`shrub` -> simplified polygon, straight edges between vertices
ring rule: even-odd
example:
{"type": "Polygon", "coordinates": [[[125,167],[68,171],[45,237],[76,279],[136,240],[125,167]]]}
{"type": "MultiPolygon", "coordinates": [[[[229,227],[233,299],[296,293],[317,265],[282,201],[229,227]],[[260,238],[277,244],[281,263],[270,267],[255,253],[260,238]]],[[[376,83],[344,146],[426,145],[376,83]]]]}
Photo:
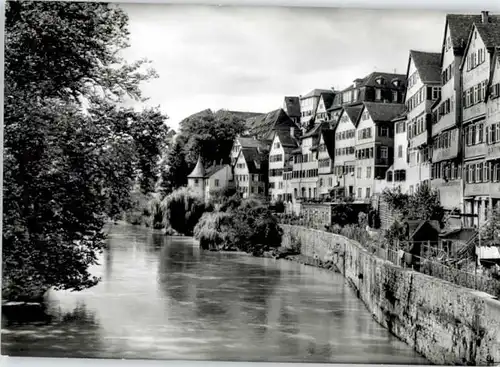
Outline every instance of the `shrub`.
{"type": "Polygon", "coordinates": [[[189,188],[183,187],[174,191],[165,197],[161,204],[162,210],[164,214],[163,219],[163,223],[165,227],[169,226],[179,233],[186,235],[191,235],[197,223],[205,211],[205,205],[201,198],[196,195],[189,188]]]}
{"type": "Polygon", "coordinates": [[[241,201],[240,205],[236,208],[229,206],[225,206],[226,212],[220,209],[210,213],[205,213],[196,226],[194,232],[195,237],[200,241],[200,246],[204,249],[212,248],[222,250],[236,249],[257,255],[270,248],[279,247],[281,244],[282,231],[275,216],[272,213],[267,206],[262,205],[260,201],[253,199],[246,199],[241,201]]]}
{"type": "Polygon", "coordinates": [[[154,198],[150,201],[151,223],[151,227],[155,229],[162,229],[165,227],[163,221],[163,219],[165,214],[162,207],[161,202],[158,198],[154,198]]]}

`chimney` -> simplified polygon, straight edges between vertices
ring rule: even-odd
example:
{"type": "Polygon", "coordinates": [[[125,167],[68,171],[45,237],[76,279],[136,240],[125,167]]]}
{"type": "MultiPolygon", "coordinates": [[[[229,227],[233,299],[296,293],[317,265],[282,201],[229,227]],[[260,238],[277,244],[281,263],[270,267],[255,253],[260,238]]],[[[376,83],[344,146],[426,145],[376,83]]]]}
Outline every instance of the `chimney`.
{"type": "Polygon", "coordinates": [[[294,136],[295,132],[295,128],[294,127],[290,127],[290,133],[291,137],[295,137],[295,134],[294,136]]]}
{"type": "Polygon", "coordinates": [[[489,21],[489,12],[487,11],[482,11],[481,14],[481,19],[482,23],[488,23],[489,21]]]}

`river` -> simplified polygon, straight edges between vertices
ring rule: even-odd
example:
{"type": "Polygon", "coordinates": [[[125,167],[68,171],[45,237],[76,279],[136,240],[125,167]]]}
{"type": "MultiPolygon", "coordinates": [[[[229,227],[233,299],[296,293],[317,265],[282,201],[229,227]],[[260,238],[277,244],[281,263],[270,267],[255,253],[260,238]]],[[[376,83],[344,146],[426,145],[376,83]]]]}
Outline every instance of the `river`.
{"type": "Polygon", "coordinates": [[[201,251],[193,239],[184,237],[168,237],[152,230],[126,225],[116,225],[111,228],[108,249],[92,272],[102,278],[102,282],[93,288],[81,292],[51,291],[48,296],[47,319],[20,323],[2,321],[2,354],[14,356],[166,359],[194,359],[248,361],[422,364],[428,362],[374,321],[370,314],[340,274],[287,261],[259,258],[233,253],[217,253],[201,251]]]}

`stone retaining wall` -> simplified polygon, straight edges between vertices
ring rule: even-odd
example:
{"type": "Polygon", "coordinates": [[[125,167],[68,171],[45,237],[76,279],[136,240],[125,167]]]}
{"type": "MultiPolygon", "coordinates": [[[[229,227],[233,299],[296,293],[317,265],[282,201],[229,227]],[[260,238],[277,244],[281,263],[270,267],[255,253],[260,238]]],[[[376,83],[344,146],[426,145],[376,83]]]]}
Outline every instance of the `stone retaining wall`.
{"type": "Polygon", "coordinates": [[[339,235],[297,226],[283,225],[283,246],[288,247],[299,242],[302,254],[318,258],[324,261],[333,261],[339,270],[358,292],[359,296],[378,322],[415,349],[434,364],[446,365],[488,365],[500,363],[500,302],[488,294],[461,287],[434,277],[402,268],[370,254],[358,243],[339,235]]]}

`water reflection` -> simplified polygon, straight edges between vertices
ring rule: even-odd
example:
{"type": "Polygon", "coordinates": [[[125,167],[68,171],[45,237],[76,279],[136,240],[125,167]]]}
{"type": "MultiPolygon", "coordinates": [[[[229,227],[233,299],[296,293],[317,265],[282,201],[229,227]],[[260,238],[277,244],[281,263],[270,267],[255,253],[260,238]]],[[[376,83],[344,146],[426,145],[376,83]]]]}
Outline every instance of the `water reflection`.
{"type": "Polygon", "coordinates": [[[101,264],[91,271],[104,279],[97,287],[79,293],[53,292],[49,296],[47,313],[52,317],[42,325],[29,321],[19,324],[3,324],[2,329],[2,353],[19,356],[33,356],[192,359],[265,361],[287,361],[420,364],[427,363],[409,348],[375,323],[362,304],[347,286],[340,275],[280,260],[263,259],[231,253],[217,253],[200,251],[193,239],[182,237],[167,237],[158,232],[130,226],[112,226],[108,249],[104,252],[101,264]]]}

